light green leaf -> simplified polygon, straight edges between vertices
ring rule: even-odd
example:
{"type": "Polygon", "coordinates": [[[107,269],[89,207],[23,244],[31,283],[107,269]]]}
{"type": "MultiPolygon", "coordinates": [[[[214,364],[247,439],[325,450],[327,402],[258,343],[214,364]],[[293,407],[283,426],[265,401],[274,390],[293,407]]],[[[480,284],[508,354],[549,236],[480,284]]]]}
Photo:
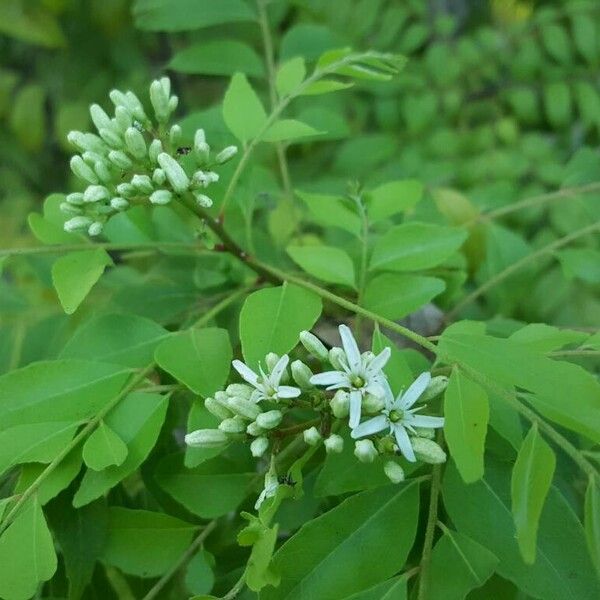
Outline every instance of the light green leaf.
{"type": "Polygon", "coordinates": [[[525,438],[522,445],[513,468],[511,482],[512,511],[515,523],[517,538],[521,552],[526,563],[531,564],[535,561],[536,551],[536,540],[540,516],[551,484],[555,468],[556,459],[553,451],[540,435],[536,424],[534,424],[525,438]]]}
{"type": "Polygon", "coordinates": [[[253,21],[257,18],[243,0],[221,0],[217,3],[207,0],[136,0],[133,10],[136,27],[149,31],[189,31],[229,23],[253,21]]]}
{"type": "Polygon", "coordinates": [[[382,185],[369,192],[367,196],[367,209],[370,222],[376,222],[390,217],[396,214],[411,210],[414,206],[420,202],[423,196],[423,184],[419,181],[415,179],[407,179],[388,182],[382,185]]]}
{"type": "Polygon", "coordinates": [[[556,253],[561,264],[566,277],[579,279],[585,282],[594,284],[600,282],[600,251],[587,248],[588,249],[567,249],[556,253]]]}
{"type": "Polygon", "coordinates": [[[315,222],[324,227],[337,227],[345,230],[357,236],[361,230],[361,220],[358,215],[346,206],[340,197],[297,191],[295,192],[307,206],[315,222]]]}
{"type": "Polygon", "coordinates": [[[344,82],[332,79],[321,79],[307,86],[303,91],[301,95],[319,95],[333,92],[346,89],[353,87],[354,83],[352,82],[344,82]]]}
{"type": "Polygon", "coordinates": [[[277,70],[275,83],[278,94],[282,97],[287,95],[300,85],[304,79],[306,74],[306,67],[304,57],[298,56],[283,63],[277,70]]]}
{"type": "Polygon", "coordinates": [[[64,231],[64,224],[66,217],[59,208],[60,204],[66,200],[66,195],[55,193],[48,196],[44,201],[43,212],[43,216],[38,213],[30,213],[28,216],[28,224],[34,235],[38,240],[45,244],[78,243],[85,243],[87,240],[80,234],[72,233],[64,231]]]}
{"type": "Polygon", "coordinates": [[[232,355],[232,350],[227,330],[218,328],[206,328],[202,329],[190,329],[172,336],[162,342],[156,350],[155,356],[158,364],[175,378],[185,384],[193,391],[205,397],[212,395],[223,387],[229,374],[232,355]]]}
{"type": "Polygon", "coordinates": [[[321,300],[313,293],[293,285],[285,284],[283,286],[258,290],[247,297],[240,314],[240,336],[244,358],[251,368],[264,361],[267,352],[273,352],[279,355],[285,354],[297,345],[300,331],[310,330],[321,314],[322,307],[321,300]]]}
{"type": "Polygon", "coordinates": [[[264,141],[269,142],[290,141],[305,137],[319,135],[321,132],[309,125],[300,121],[293,119],[281,119],[272,124],[262,137],[264,141]]]}
{"type": "Polygon", "coordinates": [[[280,576],[275,574],[270,568],[271,563],[277,540],[278,529],[278,525],[271,527],[263,527],[260,532],[256,540],[252,546],[252,550],[247,564],[245,581],[249,589],[256,592],[268,585],[278,586],[280,581],[280,576]]]}
{"type": "Polygon", "coordinates": [[[113,465],[119,466],[125,461],[128,451],[127,447],[118,435],[102,421],[99,425],[86,441],[84,445],[82,454],[85,464],[90,468],[96,471],[101,471],[106,468],[113,465]]]}
{"type": "Polygon", "coordinates": [[[600,574],[600,492],[596,476],[590,477],[586,491],[584,510],[584,519],[586,539],[590,555],[598,573],[600,574]]]}
{"type": "Polygon", "coordinates": [[[93,250],[76,252],[68,254],[56,260],[52,268],[52,280],[62,306],[66,314],[72,314],[86,297],[103,273],[106,267],[112,264],[111,257],[101,248],[93,250]]]}
{"type": "Polygon", "coordinates": [[[231,133],[242,142],[246,142],[256,137],[265,126],[267,118],[265,110],[259,98],[249,83],[245,75],[241,73],[236,73],[231,80],[223,101],[223,118],[231,133]]]}
{"type": "Polygon", "coordinates": [[[138,468],[146,458],[155,444],[164,421],[168,404],[168,398],[155,394],[136,392],[130,394],[115,407],[108,415],[105,420],[108,426],[121,438],[128,448],[128,456],[121,465],[108,467],[102,471],[87,470],[75,495],[73,501],[74,507],[81,507],[101,496],[138,468]]]}
{"type": "Polygon", "coordinates": [[[572,17],[572,32],[574,45],[583,58],[590,64],[594,64],[597,58],[598,52],[597,32],[596,23],[583,12],[581,13],[575,13],[572,17]]]}
{"type": "Polygon", "coordinates": [[[489,416],[489,406],[487,393],[478,385],[466,377],[458,368],[454,368],[444,397],[444,434],[452,457],[465,482],[470,483],[476,481],[482,477],[484,472],[484,459],[485,441],[489,416]]]}
{"type": "Polygon", "coordinates": [[[399,576],[378,584],[368,589],[346,597],[344,600],[407,600],[407,578],[404,576],[399,576]]]}
{"type": "Polygon", "coordinates": [[[273,562],[273,570],[285,574],[278,588],[265,588],[261,593],[261,600],[300,600],[306,598],[327,598],[332,600],[341,599],[374,585],[391,576],[403,567],[415,537],[419,504],[418,485],[415,481],[404,484],[387,486],[354,495],[323,515],[307,523],[276,552],[273,562]]]}
{"type": "Polygon", "coordinates": [[[432,600],[463,600],[472,589],[482,586],[494,571],[498,563],[498,558],[487,549],[463,534],[445,529],[444,534],[437,542],[432,552],[429,579],[430,583],[428,597],[432,600]]]}
{"type": "Polygon", "coordinates": [[[317,245],[311,245],[309,246],[288,246],[287,252],[294,261],[303,269],[310,274],[320,279],[329,283],[336,283],[351,287],[355,287],[355,276],[354,265],[348,254],[344,251],[336,247],[317,245]]]}
{"type": "Polygon", "coordinates": [[[587,338],[589,334],[579,331],[566,329],[562,329],[541,323],[529,324],[513,333],[509,338],[512,341],[521,344],[534,351],[546,353],[554,351],[571,344],[580,344],[587,338]]]}
{"type": "Polygon", "coordinates": [[[189,591],[194,594],[205,594],[211,591],[214,584],[215,578],[213,570],[215,563],[214,557],[210,553],[205,550],[201,550],[191,559],[186,568],[185,581],[186,586],[189,591]]]}
{"type": "Polygon", "coordinates": [[[458,250],[467,237],[467,232],[461,229],[441,226],[432,224],[411,222],[392,228],[376,242],[370,264],[370,268],[403,271],[412,271],[430,268],[440,264],[458,250]]]}
{"type": "Polygon", "coordinates": [[[51,535],[49,531],[41,508],[35,497],[20,513],[0,538],[0,596],[9,600],[26,600],[35,595],[40,582],[47,581],[54,575],[57,565],[57,560],[51,535]]]}
{"type": "Polygon", "coordinates": [[[156,322],[136,315],[116,314],[104,314],[87,321],[78,328],[60,353],[61,358],[74,358],[94,360],[122,365],[135,368],[142,368],[152,361],[155,348],[161,340],[169,336],[169,332],[156,322]]]}
{"type": "Polygon", "coordinates": [[[13,37],[26,43],[51,48],[65,46],[65,39],[58,19],[52,6],[40,4],[24,5],[17,0],[6,0],[0,4],[0,32],[5,35],[13,37]]]}
{"type": "Polygon", "coordinates": [[[101,558],[105,563],[115,566],[125,573],[141,577],[156,577],[163,574],[174,565],[189,546],[196,530],[196,526],[164,513],[130,509],[119,507],[110,507],[108,511],[108,534],[107,543],[101,558]]]}
{"type": "Polygon", "coordinates": [[[170,68],[178,72],[189,74],[222,75],[233,75],[236,71],[250,76],[255,76],[259,77],[264,75],[264,68],[261,59],[250,45],[234,40],[226,40],[221,39],[211,41],[196,43],[176,53],[169,63],[170,68]]]}
{"type": "Polygon", "coordinates": [[[393,391],[397,393],[403,389],[407,389],[415,378],[403,351],[399,350],[395,343],[381,332],[377,324],[373,333],[372,344],[372,350],[375,354],[379,354],[384,348],[389,347],[391,350],[391,356],[383,370],[386,375],[393,391]]]}
{"type": "Polygon", "coordinates": [[[444,291],[446,282],[437,278],[408,274],[384,273],[373,278],[367,284],[363,300],[366,308],[388,319],[399,319],[415,311],[429,302],[444,291]]]}

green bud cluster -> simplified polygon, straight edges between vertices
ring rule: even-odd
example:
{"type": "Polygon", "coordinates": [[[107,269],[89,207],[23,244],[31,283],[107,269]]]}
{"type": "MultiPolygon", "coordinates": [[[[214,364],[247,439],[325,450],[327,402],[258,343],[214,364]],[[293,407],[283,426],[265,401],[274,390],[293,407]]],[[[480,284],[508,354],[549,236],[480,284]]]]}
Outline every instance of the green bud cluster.
{"type": "Polygon", "coordinates": [[[209,208],[213,201],[205,192],[206,188],[219,180],[219,176],[213,169],[233,158],[237,152],[236,146],[228,146],[212,157],[202,129],[196,130],[193,147],[180,147],[182,130],[176,123],[169,128],[168,123],[178,105],[178,98],[171,93],[170,78],[164,77],[151,83],[149,94],[155,121],[148,117],[139,98],[131,91],[112,90],[109,95],[114,107],[114,115],[110,117],[98,103],[90,106],[90,116],[98,133],[71,131],[66,138],[80,152],[70,158],[71,171],[87,186],[83,191],[69,194],[60,209],[69,217],[63,228],[69,232],[86,232],[92,236],[99,235],[110,217],[135,205],[166,205],[185,193],[191,194],[200,207],[209,208]],[[191,154],[191,160],[184,166],[181,160],[185,154],[191,154]]]}

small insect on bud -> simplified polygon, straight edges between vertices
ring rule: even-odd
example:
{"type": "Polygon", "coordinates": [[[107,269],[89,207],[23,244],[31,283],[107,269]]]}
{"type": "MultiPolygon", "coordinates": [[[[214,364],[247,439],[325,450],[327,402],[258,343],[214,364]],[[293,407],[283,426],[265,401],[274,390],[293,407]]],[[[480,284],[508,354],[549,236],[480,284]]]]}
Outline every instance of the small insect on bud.
{"type": "Polygon", "coordinates": [[[212,448],[219,447],[227,443],[229,438],[226,433],[218,429],[200,429],[187,434],[184,439],[186,444],[191,447],[212,448]]]}
{"type": "Polygon", "coordinates": [[[123,106],[117,106],[115,110],[115,121],[117,126],[123,134],[128,128],[132,126],[132,116],[129,110],[128,110],[123,106]]]}
{"type": "Polygon", "coordinates": [[[129,203],[126,199],[119,197],[113,197],[110,202],[110,206],[115,210],[120,211],[125,210],[129,207],[129,203]]]}
{"type": "Polygon", "coordinates": [[[98,130],[105,128],[110,129],[111,127],[111,120],[107,113],[97,104],[92,104],[89,109],[90,115],[93,123],[98,130]]]}
{"type": "Polygon", "coordinates": [[[325,448],[327,453],[342,453],[344,445],[344,441],[342,437],[336,434],[332,434],[327,438],[326,438],[324,442],[325,448]]]}
{"type": "Polygon", "coordinates": [[[396,484],[401,482],[405,480],[405,475],[404,471],[400,465],[393,461],[387,461],[384,466],[384,472],[391,482],[396,484]]]}
{"type": "Polygon", "coordinates": [[[330,406],[333,414],[337,419],[342,419],[348,416],[349,412],[349,395],[347,391],[341,390],[337,390],[330,402],[330,406]]]}
{"type": "Polygon", "coordinates": [[[108,155],[109,160],[118,168],[126,170],[131,168],[133,164],[131,160],[123,151],[119,150],[111,150],[108,155]]]}
{"type": "Polygon", "coordinates": [[[234,416],[236,417],[226,419],[221,422],[218,427],[223,432],[232,434],[245,432],[246,425],[243,419],[238,416],[234,416]]]}
{"type": "Polygon", "coordinates": [[[124,136],[127,150],[137,159],[143,159],[147,153],[146,143],[142,134],[134,127],[129,127],[126,131],[124,136]]]}
{"type": "Polygon", "coordinates": [[[227,162],[233,158],[237,154],[238,150],[237,146],[232,145],[225,148],[220,152],[216,155],[215,160],[218,164],[223,164],[227,162]]]}
{"type": "Polygon", "coordinates": [[[135,174],[132,179],[131,183],[140,193],[145,194],[151,194],[154,189],[152,182],[149,176],[145,175],[135,174]]]}
{"type": "Polygon", "coordinates": [[[164,171],[169,182],[176,193],[181,193],[187,190],[190,184],[189,178],[179,163],[167,153],[164,152],[159,154],[157,159],[160,166],[164,171]]]}
{"type": "Polygon", "coordinates": [[[354,454],[360,462],[367,463],[372,463],[378,455],[377,450],[371,440],[359,440],[355,442],[355,447],[354,454]]]}
{"type": "Polygon", "coordinates": [[[172,193],[168,190],[156,190],[150,195],[149,199],[152,204],[159,205],[165,205],[170,203],[172,199],[172,193]]]}
{"type": "Polygon", "coordinates": [[[194,154],[197,161],[201,165],[208,163],[210,154],[210,148],[205,139],[205,134],[203,129],[199,129],[195,132],[194,141],[194,154]]]}
{"type": "Polygon", "coordinates": [[[158,157],[163,151],[162,142],[158,139],[154,139],[151,143],[149,147],[148,154],[150,159],[152,163],[156,164],[158,161],[158,157]]]}
{"type": "Polygon", "coordinates": [[[337,370],[345,370],[346,357],[345,353],[341,348],[337,347],[332,347],[329,351],[328,355],[329,361],[333,367],[337,370]]]}
{"type": "Polygon", "coordinates": [[[304,430],[303,434],[303,438],[306,444],[311,446],[315,446],[321,442],[322,437],[318,430],[314,425],[308,429],[304,430]]]}
{"type": "Polygon", "coordinates": [[[440,464],[446,462],[446,454],[442,448],[434,441],[423,437],[411,437],[411,442],[416,458],[424,462],[431,464],[440,464]]]}
{"type": "Polygon", "coordinates": [[[97,236],[101,234],[103,229],[103,224],[100,222],[96,221],[91,224],[88,229],[88,234],[91,236],[97,236]]]}
{"type": "Polygon", "coordinates": [[[281,422],[283,417],[283,413],[278,410],[272,410],[261,414],[256,418],[256,422],[258,426],[268,430],[277,427],[281,422]]]}
{"type": "Polygon", "coordinates": [[[137,195],[137,190],[131,183],[123,182],[125,183],[118,184],[116,188],[118,193],[122,196],[126,198],[131,198],[137,195]]]}
{"type": "Polygon", "coordinates": [[[84,161],[82,157],[76,155],[71,158],[70,163],[70,167],[72,171],[76,176],[85,181],[91,184],[98,184],[99,182],[98,176],[96,174],[84,161]]]}
{"type": "Polygon", "coordinates": [[[328,350],[323,344],[315,335],[308,331],[305,330],[301,332],[299,337],[300,341],[306,350],[314,357],[324,362],[328,359],[328,350]]]}
{"type": "Polygon", "coordinates": [[[426,402],[433,399],[442,393],[447,388],[449,380],[447,376],[436,376],[431,379],[427,387],[419,399],[419,402],[426,402]]]}
{"type": "Polygon", "coordinates": [[[113,148],[118,149],[123,148],[124,144],[123,140],[120,135],[110,128],[101,128],[99,132],[100,136],[107,144],[113,148]]]}
{"type": "Polygon", "coordinates": [[[68,202],[62,202],[59,206],[60,211],[64,214],[73,216],[82,214],[82,209],[79,207],[68,202]]]}
{"type": "Polygon", "coordinates": [[[85,203],[93,203],[107,200],[110,198],[110,194],[109,190],[105,187],[101,185],[89,185],[86,189],[83,195],[83,199],[85,203]]]}
{"type": "Polygon", "coordinates": [[[267,450],[269,445],[269,440],[265,437],[258,437],[251,442],[250,449],[253,457],[259,458],[263,456],[267,450]]]}
{"type": "Polygon", "coordinates": [[[164,170],[157,168],[153,170],[152,181],[157,185],[162,185],[165,183],[166,179],[166,175],[164,171],[164,170]]]}
{"type": "Polygon", "coordinates": [[[264,434],[266,430],[262,427],[256,422],[252,422],[247,426],[246,431],[249,435],[254,436],[260,436],[264,434]]]}
{"type": "Polygon", "coordinates": [[[84,204],[83,194],[79,192],[73,192],[75,193],[71,193],[66,196],[66,201],[70,204],[74,205],[75,206],[80,206],[84,204]]]}
{"type": "Polygon", "coordinates": [[[262,413],[258,405],[250,400],[239,397],[233,397],[228,399],[227,404],[231,411],[241,416],[253,421],[262,413]]]}
{"type": "Polygon", "coordinates": [[[226,390],[226,394],[230,397],[240,397],[249,400],[251,396],[254,389],[250,386],[245,384],[239,383],[234,383],[227,386],[226,390]]]}
{"type": "Polygon", "coordinates": [[[84,216],[75,216],[64,223],[64,230],[67,232],[77,232],[86,230],[92,223],[92,219],[88,217],[84,216]]]}
{"type": "Polygon", "coordinates": [[[169,140],[172,146],[177,146],[181,140],[182,130],[179,125],[175,124],[170,128],[169,135],[169,140]]]}
{"type": "Polygon", "coordinates": [[[291,369],[292,377],[298,386],[303,389],[310,389],[314,387],[310,382],[310,379],[313,375],[312,371],[306,364],[299,360],[294,360],[291,365],[291,369]]]}
{"type": "Polygon", "coordinates": [[[213,398],[209,397],[205,399],[204,404],[207,410],[216,417],[222,420],[230,418],[233,416],[232,413],[219,402],[213,398]]]}
{"type": "Polygon", "coordinates": [[[384,401],[382,397],[376,396],[372,394],[367,394],[363,397],[362,404],[362,409],[365,413],[370,414],[380,413],[384,406],[384,401]]]}
{"type": "Polygon", "coordinates": [[[208,196],[198,192],[194,190],[193,194],[196,202],[201,208],[210,208],[213,204],[212,199],[208,196]]]}

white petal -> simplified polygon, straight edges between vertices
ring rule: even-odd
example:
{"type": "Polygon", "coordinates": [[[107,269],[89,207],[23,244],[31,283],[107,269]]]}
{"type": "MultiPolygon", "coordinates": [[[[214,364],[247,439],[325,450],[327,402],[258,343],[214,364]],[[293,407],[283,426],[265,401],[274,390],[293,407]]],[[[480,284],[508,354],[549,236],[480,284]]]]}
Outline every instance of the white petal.
{"type": "Polygon", "coordinates": [[[391,350],[388,346],[372,359],[372,360],[369,364],[367,370],[368,373],[374,374],[382,370],[388,361],[391,355],[391,350]]]}
{"type": "Polygon", "coordinates": [[[255,389],[252,393],[250,397],[250,400],[255,403],[259,403],[262,399],[266,399],[264,394],[261,390],[257,389],[255,389]]]}
{"type": "Polygon", "coordinates": [[[411,444],[410,439],[405,429],[402,425],[398,423],[394,423],[392,427],[398,447],[402,454],[411,462],[416,462],[416,458],[411,444]]]}
{"type": "Polygon", "coordinates": [[[236,371],[240,374],[243,379],[252,385],[256,387],[258,385],[257,381],[258,377],[256,373],[252,371],[249,367],[239,360],[232,360],[232,365],[236,371]]]}
{"type": "Polygon", "coordinates": [[[288,365],[289,359],[288,355],[283,355],[278,361],[275,365],[272,371],[269,379],[273,387],[278,387],[280,381],[285,369],[288,365]]]}
{"type": "Polygon", "coordinates": [[[295,387],[289,386],[279,386],[276,393],[279,398],[294,398],[300,396],[301,390],[295,387]]]}
{"type": "Polygon", "coordinates": [[[370,382],[364,389],[365,392],[370,394],[379,398],[385,398],[385,389],[380,383],[374,382],[370,382]]]}
{"type": "Polygon", "coordinates": [[[417,378],[409,387],[406,392],[402,396],[400,402],[400,408],[405,409],[410,408],[418,399],[425,390],[431,380],[431,375],[429,372],[425,372],[420,375],[417,378]]]}
{"type": "Polygon", "coordinates": [[[389,410],[393,410],[395,401],[391,388],[386,378],[379,384],[383,386],[384,392],[384,399],[385,407],[389,410]]]}
{"type": "Polygon", "coordinates": [[[387,428],[389,425],[388,419],[383,415],[379,415],[360,424],[352,430],[351,435],[352,439],[357,439],[361,437],[368,436],[379,432],[387,428]]]}
{"type": "Polygon", "coordinates": [[[361,415],[361,409],[362,393],[356,390],[350,391],[349,408],[349,425],[352,430],[359,424],[361,415]]]}
{"type": "Polygon", "coordinates": [[[339,331],[343,346],[348,362],[350,369],[354,372],[358,371],[362,363],[360,351],[350,329],[345,325],[339,325],[339,331]]]}
{"type": "Polygon", "coordinates": [[[444,426],[444,418],[442,417],[429,416],[419,415],[415,415],[407,419],[408,423],[413,426],[417,427],[428,428],[440,428],[444,426]]]}
{"type": "Polygon", "coordinates": [[[310,378],[310,382],[314,385],[332,385],[344,383],[347,381],[347,377],[345,373],[341,371],[328,371],[314,375],[310,378]]]}

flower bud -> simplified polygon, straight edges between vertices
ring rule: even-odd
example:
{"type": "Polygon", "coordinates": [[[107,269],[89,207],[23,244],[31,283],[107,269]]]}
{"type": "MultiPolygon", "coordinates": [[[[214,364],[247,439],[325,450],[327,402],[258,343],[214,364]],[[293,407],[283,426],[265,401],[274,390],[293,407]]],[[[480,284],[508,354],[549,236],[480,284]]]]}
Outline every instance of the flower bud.
{"type": "Polygon", "coordinates": [[[237,146],[232,145],[225,148],[215,156],[215,161],[219,164],[224,164],[232,158],[237,154],[238,150],[237,146]]]}
{"type": "Polygon", "coordinates": [[[168,107],[170,113],[172,113],[176,110],[179,101],[178,96],[174,95],[169,98],[168,107]]]}
{"type": "Polygon", "coordinates": [[[265,363],[270,374],[273,370],[279,360],[280,357],[275,353],[271,352],[270,352],[266,355],[265,359],[265,363]]]}
{"type": "Polygon", "coordinates": [[[111,183],[113,179],[113,176],[107,164],[104,160],[100,160],[95,163],[94,168],[95,173],[96,173],[101,181],[106,184],[111,183]]]}
{"type": "Polygon", "coordinates": [[[72,216],[77,215],[82,215],[82,209],[79,207],[72,204],[68,202],[62,202],[59,206],[60,211],[64,214],[72,216]]]}
{"type": "Polygon", "coordinates": [[[210,208],[213,204],[212,199],[206,195],[200,193],[194,190],[193,194],[196,202],[201,208],[210,208]]]}
{"type": "Polygon", "coordinates": [[[325,448],[327,453],[340,453],[343,451],[344,441],[342,437],[336,434],[332,434],[327,438],[326,438],[324,442],[325,448]]]}
{"type": "Polygon", "coordinates": [[[111,129],[111,120],[107,113],[97,104],[92,104],[89,109],[90,115],[93,123],[98,130],[105,128],[111,129]]]}
{"type": "Polygon", "coordinates": [[[146,175],[135,174],[131,179],[131,183],[134,187],[138,191],[143,194],[151,194],[154,190],[150,176],[146,175]]]}
{"type": "Polygon", "coordinates": [[[158,155],[158,163],[165,172],[167,178],[173,189],[177,193],[181,193],[188,189],[190,182],[188,177],[181,165],[167,153],[164,152],[158,155]]]}
{"type": "Polygon", "coordinates": [[[170,84],[166,86],[162,84],[162,80],[154,80],[150,86],[150,100],[154,110],[156,118],[161,124],[168,120],[170,114],[169,105],[169,93],[167,90],[167,86],[170,91],[170,84]]]}
{"type": "Polygon", "coordinates": [[[355,442],[355,447],[354,454],[360,462],[367,463],[372,463],[378,455],[377,450],[371,440],[366,439],[364,440],[359,440],[355,442]]]}
{"type": "Polygon", "coordinates": [[[85,203],[92,203],[107,200],[111,197],[108,189],[101,185],[89,185],[86,189],[83,195],[83,199],[85,203]]]}
{"type": "Polygon", "coordinates": [[[72,171],[75,175],[81,179],[86,181],[91,184],[98,184],[99,180],[97,176],[93,170],[85,163],[82,157],[76,155],[71,158],[70,163],[70,167],[72,171]]]}
{"type": "Polygon", "coordinates": [[[321,361],[326,361],[328,358],[328,350],[323,344],[315,335],[308,331],[305,330],[300,332],[299,338],[301,343],[310,354],[321,361]]]}
{"type": "Polygon", "coordinates": [[[91,224],[88,229],[88,234],[91,236],[97,236],[101,234],[103,229],[103,224],[100,222],[96,221],[91,224]]]}
{"type": "Polygon", "coordinates": [[[131,155],[132,155],[137,159],[143,159],[147,153],[146,143],[142,134],[134,127],[129,127],[125,132],[124,138],[127,149],[131,155]]]}
{"type": "Polygon", "coordinates": [[[159,205],[165,205],[170,203],[172,199],[172,193],[168,190],[156,190],[150,195],[149,199],[152,204],[159,205]]]}
{"type": "Polygon", "coordinates": [[[427,387],[419,399],[419,402],[426,402],[436,397],[442,393],[447,388],[449,380],[447,376],[436,376],[431,379],[427,387]]]}
{"type": "Polygon", "coordinates": [[[239,397],[232,397],[228,399],[227,405],[233,412],[252,421],[253,421],[262,413],[258,405],[250,400],[239,397]]]}
{"type": "Polygon", "coordinates": [[[131,160],[123,151],[119,150],[111,150],[108,155],[109,160],[116,166],[121,169],[127,170],[131,168],[133,164],[131,160]]]}
{"type": "Polygon", "coordinates": [[[201,164],[205,164],[209,161],[210,149],[209,145],[206,143],[205,134],[203,129],[199,129],[195,132],[194,141],[194,154],[197,161],[201,164]]]}
{"type": "Polygon", "coordinates": [[[303,438],[306,444],[311,446],[315,446],[321,442],[322,438],[320,433],[316,427],[313,426],[308,429],[304,430],[303,434],[303,438]]]}
{"type": "Polygon", "coordinates": [[[372,394],[366,394],[363,398],[361,406],[363,411],[368,414],[373,414],[381,412],[384,406],[384,401],[382,397],[376,396],[372,394]]]}
{"type": "Polygon", "coordinates": [[[172,146],[177,146],[181,140],[182,130],[180,126],[175,124],[170,128],[169,135],[169,140],[172,146]]]}
{"type": "Polygon", "coordinates": [[[113,148],[117,149],[121,149],[123,146],[123,141],[120,135],[116,133],[113,129],[107,128],[101,128],[99,131],[100,136],[107,144],[113,148]]]}
{"type": "Polygon", "coordinates": [[[132,126],[132,118],[131,114],[129,110],[122,106],[117,106],[115,109],[115,116],[114,123],[121,133],[124,133],[128,128],[132,126]]]}
{"type": "Polygon", "coordinates": [[[230,397],[240,397],[249,400],[252,394],[253,390],[251,386],[245,384],[239,383],[234,383],[227,386],[226,390],[226,394],[230,397]]]}
{"type": "Polygon", "coordinates": [[[346,363],[346,357],[345,353],[341,348],[337,347],[332,347],[329,351],[328,355],[329,361],[334,368],[334,369],[343,371],[346,363]]]}
{"type": "Polygon", "coordinates": [[[93,167],[97,161],[99,161],[103,160],[103,157],[99,153],[91,151],[85,151],[82,155],[83,160],[89,165],[93,167]]]}
{"type": "Polygon", "coordinates": [[[212,171],[206,171],[198,170],[193,174],[192,179],[192,185],[198,186],[203,188],[207,188],[211,183],[216,183],[219,179],[218,174],[212,171]]]}
{"type": "Polygon", "coordinates": [[[252,422],[247,426],[246,431],[249,435],[254,436],[260,436],[264,434],[266,430],[262,427],[256,422],[252,422]]]}
{"type": "Polygon", "coordinates": [[[63,227],[66,232],[76,232],[86,230],[92,223],[92,219],[88,217],[84,216],[76,216],[65,222],[63,227]]]}
{"type": "Polygon", "coordinates": [[[312,371],[306,364],[299,360],[294,360],[291,365],[291,369],[292,377],[298,386],[303,389],[310,389],[314,387],[310,382],[310,379],[313,375],[312,371]]]}
{"type": "Polygon", "coordinates": [[[232,434],[237,433],[241,433],[245,431],[246,427],[244,420],[238,416],[234,416],[236,417],[226,419],[221,422],[218,427],[223,432],[232,434]]]}
{"type": "Polygon", "coordinates": [[[220,403],[213,398],[209,397],[205,399],[204,404],[207,410],[216,417],[222,420],[230,418],[233,416],[231,412],[220,403]]]}
{"type": "Polygon", "coordinates": [[[256,418],[256,422],[258,426],[268,430],[277,427],[281,422],[283,417],[283,413],[279,410],[271,410],[261,414],[256,418]]]}
{"type": "Polygon", "coordinates": [[[150,159],[152,163],[156,164],[158,160],[158,155],[162,153],[163,151],[162,143],[160,139],[154,139],[151,143],[149,147],[148,154],[150,159]]]}
{"type": "Polygon", "coordinates": [[[348,416],[349,412],[349,394],[345,390],[337,390],[330,402],[330,406],[333,414],[337,419],[342,419],[348,416]]]}
{"type": "Polygon", "coordinates": [[[434,439],[435,437],[435,430],[430,428],[414,428],[417,436],[420,437],[430,439],[434,439]]]}
{"type": "Polygon", "coordinates": [[[401,482],[405,480],[405,475],[404,471],[400,465],[393,461],[387,461],[384,466],[384,472],[391,482],[396,484],[401,482]]]}
{"type": "Polygon", "coordinates": [[[105,151],[106,147],[103,141],[97,136],[91,133],[83,133],[79,131],[70,131],[67,135],[67,139],[72,145],[76,146],[79,150],[88,151],[93,151],[98,153],[102,153],[105,151]]]}
{"type": "Polygon", "coordinates": [[[71,193],[66,196],[66,201],[70,204],[74,205],[75,206],[80,206],[84,204],[83,194],[79,192],[73,192],[75,193],[71,193]]]}
{"type": "Polygon", "coordinates": [[[153,170],[152,180],[155,184],[160,186],[164,184],[166,180],[166,176],[165,172],[161,169],[157,168],[153,170]]]}
{"type": "Polygon", "coordinates": [[[186,435],[184,439],[186,444],[191,447],[214,448],[226,444],[228,441],[228,436],[222,431],[218,429],[199,429],[186,435]]]}
{"type": "Polygon", "coordinates": [[[140,121],[144,122],[149,121],[143,109],[142,103],[135,94],[131,91],[126,91],[125,97],[127,104],[126,108],[128,108],[134,118],[140,121]]]}
{"type": "Polygon", "coordinates": [[[439,464],[446,461],[446,454],[444,451],[435,441],[421,437],[412,437],[411,442],[416,458],[424,462],[431,464],[439,464]]]}
{"type": "Polygon", "coordinates": [[[135,187],[130,183],[124,182],[116,185],[117,192],[122,196],[126,198],[131,198],[137,195],[137,191],[135,187]]]}
{"type": "Polygon", "coordinates": [[[269,442],[266,437],[258,437],[251,442],[250,449],[253,457],[259,458],[262,457],[268,448],[269,442]]]}
{"type": "Polygon", "coordinates": [[[214,396],[217,401],[224,403],[224,405],[226,405],[228,400],[228,396],[227,395],[224,391],[220,390],[216,392],[215,392],[214,396]]]}
{"type": "Polygon", "coordinates": [[[119,197],[113,197],[110,202],[110,206],[115,210],[120,211],[125,210],[129,207],[129,203],[126,199],[119,197]]]}

